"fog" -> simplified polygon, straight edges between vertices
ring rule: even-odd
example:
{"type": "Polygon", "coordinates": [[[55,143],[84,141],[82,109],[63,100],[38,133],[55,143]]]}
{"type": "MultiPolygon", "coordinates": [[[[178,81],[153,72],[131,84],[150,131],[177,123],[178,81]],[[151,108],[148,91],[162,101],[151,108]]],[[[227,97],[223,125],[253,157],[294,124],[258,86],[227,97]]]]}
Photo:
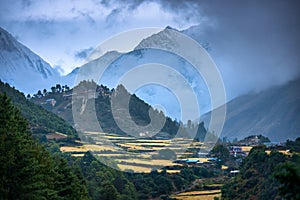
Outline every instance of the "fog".
{"type": "MultiPolygon", "coordinates": [[[[229,100],[239,95],[247,93],[260,91],[274,85],[280,85],[298,77],[300,72],[300,58],[299,54],[300,50],[300,28],[299,24],[300,16],[300,3],[296,1],[244,1],[232,0],[220,3],[220,1],[170,1],[153,1],[160,3],[163,9],[177,13],[178,18],[183,18],[192,23],[198,24],[193,27],[182,31],[197,40],[200,44],[204,44],[206,48],[221,72],[229,100]]],[[[126,5],[133,10],[140,5],[146,2],[154,2],[152,1],[139,1],[102,1],[108,6],[117,2],[126,5]]]]}

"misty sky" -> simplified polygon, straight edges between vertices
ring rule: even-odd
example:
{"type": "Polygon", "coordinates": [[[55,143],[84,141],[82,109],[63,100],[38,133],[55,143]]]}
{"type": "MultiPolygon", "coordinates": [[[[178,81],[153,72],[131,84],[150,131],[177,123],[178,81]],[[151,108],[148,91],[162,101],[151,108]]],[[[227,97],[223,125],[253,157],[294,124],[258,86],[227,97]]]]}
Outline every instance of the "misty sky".
{"type": "Polygon", "coordinates": [[[7,30],[20,41],[34,51],[62,73],[65,74],[83,63],[86,56],[104,40],[118,33],[136,28],[151,27],[163,27],[170,26],[182,31],[194,25],[194,27],[185,32],[190,34],[201,43],[207,43],[207,48],[213,59],[219,67],[227,86],[233,88],[230,92],[237,94],[245,92],[240,88],[234,86],[243,81],[243,87],[247,87],[247,91],[257,90],[255,83],[261,88],[283,83],[299,75],[300,51],[300,3],[295,0],[286,1],[282,0],[250,1],[231,0],[227,1],[208,1],[154,0],[101,0],[35,0],[0,0],[0,26],[7,30]]]}
{"type": "Polygon", "coordinates": [[[104,40],[120,32],[136,28],[151,27],[164,27],[168,25],[176,28],[183,29],[198,23],[197,19],[187,19],[171,9],[164,8],[162,4],[154,1],[130,3],[124,1],[120,1],[74,0],[40,0],[42,1],[20,0],[13,1],[5,0],[0,0],[0,25],[11,33],[20,41],[26,45],[47,61],[54,67],[61,67],[64,73],[67,73],[74,68],[81,64],[87,54],[104,40]]]}

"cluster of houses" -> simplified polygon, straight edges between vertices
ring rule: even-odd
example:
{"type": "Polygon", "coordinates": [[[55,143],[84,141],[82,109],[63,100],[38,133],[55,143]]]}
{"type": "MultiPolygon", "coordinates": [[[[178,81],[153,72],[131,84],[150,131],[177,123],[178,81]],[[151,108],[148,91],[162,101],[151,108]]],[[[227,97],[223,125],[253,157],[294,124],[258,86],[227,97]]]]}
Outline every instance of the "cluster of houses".
{"type": "Polygon", "coordinates": [[[176,163],[188,166],[203,166],[208,168],[215,165],[215,163],[220,159],[216,158],[212,157],[213,158],[208,158],[204,161],[200,161],[202,160],[196,158],[188,159],[179,159],[174,161],[174,163],[176,163]]]}
{"type": "Polygon", "coordinates": [[[247,154],[243,151],[241,146],[230,146],[229,149],[230,156],[231,155],[235,157],[245,157],[247,154]]]}
{"type": "MultiPolygon", "coordinates": [[[[75,91],[74,93],[72,89],[68,92],[66,92],[63,94],[63,98],[66,99],[71,99],[74,97],[77,99],[93,99],[97,98],[101,95],[102,96],[110,96],[111,91],[107,89],[102,87],[98,87],[96,90],[96,91],[91,89],[87,89],[83,87],[75,91]]],[[[43,103],[42,101],[41,104],[48,104],[54,107],[57,102],[54,98],[48,98],[50,99],[46,99],[43,103]]]]}
{"type": "MultiPolygon", "coordinates": [[[[214,157],[207,157],[210,155],[207,153],[202,153],[200,156],[200,151],[198,155],[199,157],[200,158],[195,158],[181,159],[175,160],[174,163],[183,164],[181,165],[188,166],[202,166],[208,168],[212,167],[217,163],[215,162],[222,161],[218,158],[214,157]]],[[[246,157],[249,153],[253,146],[257,145],[258,143],[257,137],[255,137],[250,141],[251,145],[250,146],[248,142],[247,145],[244,144],[240,146],[239,144],[235,144],[235,146],[229,146],[228,148],[230,155],[234,157],[236,162],[242,162],[243,157],[246,157]]],[[[264,142],[266,143],[262,143],[267,147],[281,147],[285,146],[285,143],[281,142],[264,142]]],[[[241,171],[238,170],[231,170],[229,173],[233,176],[234,176],[241,171]]]]}
{"type": "MultiPolygon", "coordinates": [[[[216,162],[221,160],[219,158],[211,157],[212,158],[207,158],[206,161],[199,161],[201,160],[196,158],[190,159],[179,159],[174,161],[174,163],[182,164],[182,165],[190,167],[195,166],[201,166],[206,168],[210,168],[214,166],[215,166],[216,162]]],[[[230,170],[229,173],[232,176],[234,176],[240,172],[240,170],[230,170]]],[[[226,169],[229,167],[225,166],[224,165],[224,169],[226,169]]],[[[223,170],[223,165],[222,168],[223,170]]]]}
{"type": "Polygon", "coordinates": [[[266,142],[264,143],[263,143],[267,148],[272,147],[281,147],[285,146],[285,142],[266,142]]]}
{"type": "Polygon", "coordinates": [[[76,90],[76,92],[73,92],[65,94],[62,96],[66,99],[75,97],[77,99],[94,99],[98,97],[99,96],[99,92],[98,94],[95,90],[89,89],[86,89],[82,90],[76,90]]]}
{"type": "MultiPolygon", "coordinates": [[[[217,161],[221,161],[219,158],[215,157],[207,157],[210,155],[207,153],[200,153],[199,151],[199,158],[195,158],[181,159],[175,160],[174,163],[182,164],[188,166],[201,166],[208,167],[208,168],[215,165],[217,161]]],[[[230,155],[233,156],[237,159],[242,160],[241,158],[247,156],[248,152],[243,151],[243,150],[241,146],[232,146],[228,147],[230,155]]],[[[233,173],[235,173],[234,171],[233,173]]]]}
{"type": "Polygon", "coordinates": [[[100,87],[102,86],[95,88],[97,89],[91,88],[93,89],[86,88],[85,86],[79,85],[76,89],[62,95],[65,99],[69,99],[73,97],[74,97],[77,99],[84,99],[82,98],[93,99],[97,98],[100,96],[109,96],[111,95],[111,91],[109,89],[105,87],[100,87]]]}
{"type": "Polygon", "coordinates": [[[50,104],[53,108],[55,106],[56,102],[56,100],[52,98],[50,99],[46,99],[45,104],[50,104]]]}

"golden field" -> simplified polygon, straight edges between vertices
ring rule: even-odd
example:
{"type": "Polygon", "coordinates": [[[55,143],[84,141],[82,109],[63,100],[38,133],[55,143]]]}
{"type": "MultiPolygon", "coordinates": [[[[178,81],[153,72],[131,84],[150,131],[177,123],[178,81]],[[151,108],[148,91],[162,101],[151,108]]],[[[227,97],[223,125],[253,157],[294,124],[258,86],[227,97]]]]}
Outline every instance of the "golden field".
{"type": "MultiPolygon", "coordinates": [[[[159,150],[166,149],[170,149],[176,152],[184,148],[189,149],[198,148],[204,144],[200,142],[194,142],[189,139],[180,138],[176,138],[172,140],[164,139],[146,139],[136,138],[128,136],[122,136],[115,134],[108,134],[99,132],[87,132],[83,135],[93,139],[93,144],[89,144],[85,142],[76,141],[82,144],[82,146],[64,146],[59,148],[63,152],[67,152],[72,154],[72,156],[79,157],[83,156],[85,152],[90,151],[96,155],[101,157],[112,158],[119,167],[122,170],[126,169],[133,170],[136,172],[150,172],[153,167],[158,167],[171,166],[178,165],[169,160],[155,159],[151,159],[157,157],[159,150]]],[[[179,158],[183,156],[188,157],[192,153],[181,151],[183,152],[177,152],[177,157],[179,158]]],[[[208,158],[188,158],[190,159],[206,162],[208,158]]],[[[178,171],[170,171],[167,173],[178,173],[178,171]]]]}
{"type": "Polygon", "coordinates": [[[181,193],[174,195],[170,196],[173,198],[175,198],[179,200],[213,200],[215,196],[220,198],[221,194],[221,190],[206,190],[204,191],[194,191],[181,193]]]}

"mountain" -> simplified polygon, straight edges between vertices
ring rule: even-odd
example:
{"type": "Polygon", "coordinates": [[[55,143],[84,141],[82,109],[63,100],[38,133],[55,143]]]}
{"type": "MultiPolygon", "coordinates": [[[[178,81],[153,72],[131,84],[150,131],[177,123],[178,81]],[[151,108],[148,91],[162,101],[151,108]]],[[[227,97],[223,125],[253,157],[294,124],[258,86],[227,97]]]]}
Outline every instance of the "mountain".
{"type": "MultiPolygon", "coordinates": [[[[168,27],[163,30],[144,39],[137,45],[133,51],[125,53],[121,53],[114,51],[108,52],[102,56],[89,62],[67,75],[68,80],[65,84],[73,83],[77,75],[88,80],[93,80],[110,88],[116,88],[124,76],[133,85],[135,81],[141,81],[144,85],[137,90],[131,89],[128,85],[123,83],[130,93],[134,93],[140,98],[151,105],[160,105],[165,109],[165,113],[175,119],[181,120],[185,122],[189,119],[196,119],[200,115],[189,117],[181,118],[181,109],[180,104],[188,105],[189,98],[177,100],[177,97],[186,97],[186,93],[189,89],[193,90],[195,94],[202,101],[198,101],[201,113],[209,112],[210,106],[210,96],[205,82],[202,77],[193,66],[192,64],[176,53],[189,49],[186,43],[182,43],[182,38],[178,36],[176,31],[168,27]],[[138,75],[133,71],[141,67],[146,67],[145,72],[138,75]],[[97,75],[101,70],[105,70],[100,78],[97,75]],[[168,48],[168,50],[163,49],[158,47],[168,48]],[[160,66],[156,65],[157,62],[160,66]]],[[[190,106],[187,113],[196,113],[194,107],[190,106]]]]}
{"type": "MultiPolygon", "coordinates": [[[[300,136],[300,78],[297,79],[281,86],[276,86],[260,92],[241,96],[234,99],[227,103],[227,114],[224,127],[222,133],[222,137],[226,137],[231,139],[236,138],[240,139],[250,135],[256,135],[261,134],[270,138],[271,141],[284,141],[288,139],[294,139],[300,136]]],[[[211,112],[209,112],[201,118],[208,124],[211,112]]]]}
{"type": "Polygon", "coordinates": [[[40,89],[46,88],[48,89],[52,85],[58,81],[60,76],[58,72],[54,69],[45,61],[40,57],[34,53],[28,48],[19,42],[9,33],[5,30],[0,27],[0,79],[5,82],[9,83],[21,91],[25,93],[33,93],[40,89]]]}
{"type": "Polygon", "coordinates": [[[77,67],[71,72],[65,76],[63,76],[60,83],[65,85],[65,84],[70,86],[73,87],[77,85],[80,81],[76,80],[78,79],[83,80],[92,80],[96,81],[100,77],[96,77],[97,74],[99,74],[99,70],[102,66],[106,66],[107,64],[108,63],[115,59],[122,54],[116,51],[110,51],[108,52],[107,52],[102,56],[96,59],[92,60],[85,64],[80,67],[77,67]]]}
{"type": "Polygon", "coordinates": [[[184,34],[194,39],[206,49],[218,68],[222,77],[226,90],[227,102],[238,96],[246,94],[252,91],[261,91],[277,85],[282,85],[297,78],[300,74],[299,61],[300,63],[300,57],[292,53],[297,52],[300,51],[293,47],[299,47],[299,41],[290,43],[284,42],[286,38],[282,32],[270,32],[269,36],[266,32],[271,30],[266,29],[264,33],[259,35],[242,34],[239,26],[230,29],[225,27],[226,25],[210,23],[206,24],[201,24],[193,26],[181,31],[184,34]]]}

